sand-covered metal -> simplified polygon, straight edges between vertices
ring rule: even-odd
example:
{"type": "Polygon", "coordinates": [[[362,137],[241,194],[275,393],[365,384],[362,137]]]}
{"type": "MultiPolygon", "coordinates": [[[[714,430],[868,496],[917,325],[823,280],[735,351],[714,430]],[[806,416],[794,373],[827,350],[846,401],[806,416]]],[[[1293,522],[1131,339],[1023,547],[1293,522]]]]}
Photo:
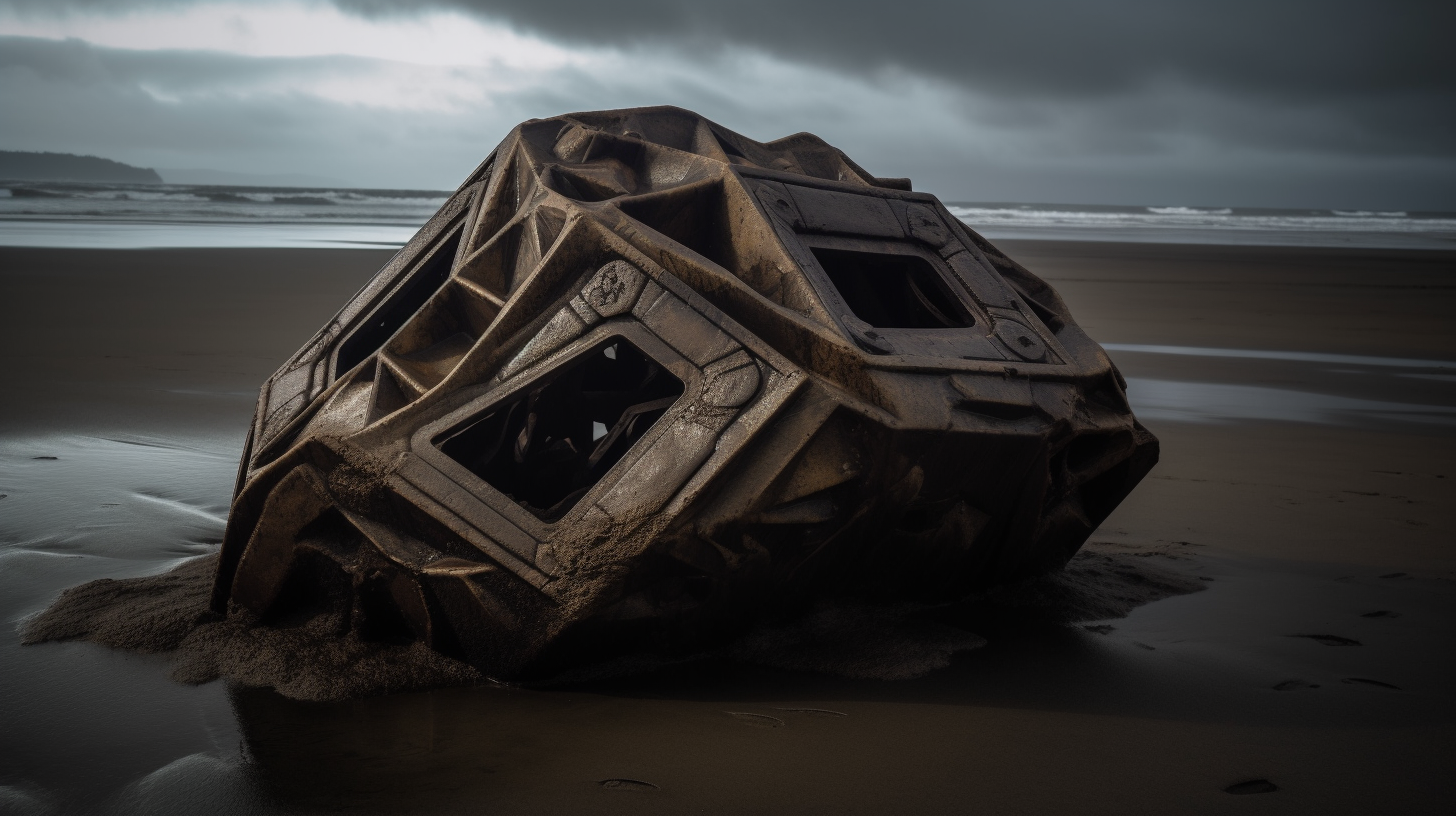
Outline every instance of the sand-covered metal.
{"type": "Polygon", "coordinates": [[[420,639],[497,677],[531,676],[633,644],[673,648],[732,631],[764,611],[830,597],[934,601],[1060,568],[1157,461],[1157,441],[1133,419],[1117,369],[1077,325],[1056,293],[904,180],[876,178],[809,133],[760,144],[679,108],[647,108],[570,115],[520,124],[410,242],[263,387],[241,466],[213,596],[213,609],[287,627],[327,610],[362,637],[420,639]]]}

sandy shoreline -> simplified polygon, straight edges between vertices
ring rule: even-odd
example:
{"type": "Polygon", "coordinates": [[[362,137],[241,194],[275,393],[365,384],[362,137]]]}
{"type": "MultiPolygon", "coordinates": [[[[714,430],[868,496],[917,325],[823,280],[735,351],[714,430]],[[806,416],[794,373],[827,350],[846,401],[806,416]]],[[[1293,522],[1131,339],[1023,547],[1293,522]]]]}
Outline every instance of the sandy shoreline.
{"type": "MultiPolygon", "coordinates": [[[[8,626],[0,647],[0,806],[19,812],[310,812],[333,809],[541,812],[1225,812],[1234,807],[1308,813],[1441,812],[1456,794],[1447,769],[1456,752],[1456,429],[1447,424],[1351,413],[1349,421],[1146,421],[1163,442],[1163,463],[1092,538],[1207,581],[1210,590],[1154,603],[1096,630],[1004,619],[974,621],[989,644],[916,681],[858,681],[755,667],[682,669],[566,690],[465,689],[325,705],[291,702],[269,692],[172,684],[163,661],[75,643],[19,647],[16,624],[77,582],[155,573],[215,546],[257,385],[389,257],[367,250],[176,250],[92,251],[0,249],[0,350],[9,378],[0,395],[0,602],[8,626]],[[1262,777],[1279,791],[1235,797],[1225,787],[1262,777]]],[[[1456,360],[1456,252],[1001,241],[1002,248],[1057,287],[1084,328],[1100,342],[1456,360]]],[[[1133,382],[1194,382],[1444,408],[1456,407],[1456,381],[1431,371],[1113,352],[1133,382]]]]}

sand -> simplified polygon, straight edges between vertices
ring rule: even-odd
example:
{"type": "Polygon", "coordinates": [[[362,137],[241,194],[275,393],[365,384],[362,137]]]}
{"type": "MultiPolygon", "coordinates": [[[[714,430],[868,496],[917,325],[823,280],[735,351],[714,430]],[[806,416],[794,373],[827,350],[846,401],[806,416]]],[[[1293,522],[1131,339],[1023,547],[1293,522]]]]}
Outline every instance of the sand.
{"type": "MultiPolygon", "coordinates": [[[[26,622],[21,635],[25,645],[74,640],[173,658],[172,679],[196,685],[224,678],[242,686],[268,688],[295,700],[330,701],[492,682],[476,670],[417,643],[363,642],[338,614],[322,614],[286,628],[263,625],[243,611],[225,618],[208,610],[217,556],[192,559],[163,574],[125,579],[102,578],[67,590],[46,610],[26,622]]],[[[672,664],[724,659],[796,671],[814,672],[855,679],[910,680],[948,666],[953,655],[986,645],[985,638],[936,619],[963,617],[967,608],[1064,623],[1121,618],[1145,603],[1204,589],[1203,582],[1133,556],[1094,545],[1077,555],[1065,569],[1053,575],[993,590],[953,605],[823,606],[795,619],[762,623],[735,641],[686,655],[631,654],[532,683],[548,687],[642,674],[672,664]]]]}
{"type": "Polygon", "coordinates": [[[217,557],[204,555],[161,575],[126,579],[101,579],[67,590],[50,608],[26,624],[21,642],[27,644],[82,639],[105,646],[147,653],[165,653],[173,656],[172,679],[197,685],[225,677],[241,685],[271,688],[292,699],[322,701],[485,682],[479,672],[417,644],[369,643],[341,633],[347,622],[323,615],[289,629],[260,626],[243,615],[223,619],[207,609],[217,557]]]}
{"type": "MultiPolygon", "coordinates": [[[[531,690],[479,684],[350,700],[353,669],[338,672],[337,688],[257,676],[300,697],[235,683],[178,684],[242,668],[189,662],[187,649],[151,656],[76,641],[19,646],[20,632],[69,589],[104,577],[107,596],[142,587],[193,590],[216,543],[256,385],[322,323],[388,254],[364,251],[81,251],[0,249],[0,352],[8,374],[0,405],[0,610],[13,626],[0,648],[0,807],[15,812],[349,812],[670,813],[1229,812],[1235,808],[1298,813],[1444,812],[1456,794],[1449,770],[1456,748],[1456,436],[1448,425],[1369,416],[1328,422],[1146,420],[1163,442],[1163,463],[1095,535],[1084,560],[1093,588],[1124,564],[1208,589],[1136,605],[1141,596],[1107,599],[1067,576],[1059,589],[901,616],[835,609],[785,627],[761,629],[729,651],[531,690]],[[859,652],[835,641],[855,628],[879,633],[859,652]],[[910,656],[887,647],[919,644],[910,656]]],[[[1084,327],[1104,342],[1456,360],[1456,254],[1433,252],[1009,242],[1003,248],[1057,285],[1084,327]]],[[[1455,386],[1439,372],[1114,352],[1133,382],[1180,381],[1456,407],[1455,386]]],[[[135,613],[106,626],[60,627],[54,635],[126,642],[139,630],[166,646],[205,631],[167,601],[159,630],[135,613]]]]}

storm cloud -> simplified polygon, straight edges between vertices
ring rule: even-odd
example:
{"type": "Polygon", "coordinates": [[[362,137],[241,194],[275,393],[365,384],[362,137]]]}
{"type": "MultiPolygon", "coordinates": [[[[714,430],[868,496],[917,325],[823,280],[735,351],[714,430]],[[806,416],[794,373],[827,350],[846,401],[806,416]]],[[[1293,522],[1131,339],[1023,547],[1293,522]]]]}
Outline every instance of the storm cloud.
{"type": "MultiPolygon", "coordinates": [[[[232,136],[308,156],[361,116],[386,144],[405,143],[404,132],[440,145],[432,174],[444,179],[456,164],[467,169],[515,120],[577,109],[666,102],[694,108],[758,139],[814,129],[877,173],[915,177],[918,186],[952,199],[1456,209],[1456,51],[1443,43],[1456,21],[1449,3],[1262,2],[1174,3],[1137,1],[997,3],[774,2],[751,0],[722,4],[653,0],[548,3],[525,0],[335,0],[345,13],[383,25],[444,13],[466,14],[557,46],[594,55],[591,66],[559,66],[508,81],[471,66],[447,69],[344,56],[265,58],[139,51],[25,37],[0,40],[0,84],[9,110],[44,109],[43,93],[108,92],[113,103],[145,96],[175,119],[190,107],[214,121],[237,122],[232,136]],[[339,95],[352,78],[371,77],[395,103],[339,95]],[[411,108],[402,89],[412,85],[428,100],[411,108]],[[247,125],[261,117],[282,123],[269,131],[247,125]]],[[[191,3],[61,0],[0,2],[12,19],[92,17],[190,7],[191,3]]],[[[28,127],[0,127],[5,146],[33,146],[46,128],[77,127],[73,117],[27,115],[28,127]]],[[[355,177],[377,157],[362,149],[333,156],[333,173],[355,177]]]]}
{"type": "MultiPolygon", "coordinates": [[[[938,1],[894,3],[872,0],[802,3],[760,0],[708,4],[689,0],[645,0],[542,2],[538,0],[339,0],[338,6],[373,15],[403,14],[431,8],[455,8],[509,21],[546,36],[582,43],[645,43],[687,49],[733,44],[758,48],[790,61],[806,60],[865,75],[897,69],[934,76],[972,92],[1028,104],[1110,102],[1144,95],[1159,109],[1157,97],[1174,87],[1202,97],[1241,100],[1250,108],[1277,120],[1284,108],[1320,118],[1318,149],[1456,156],[1456,50],[1449,41],[1456,24],[1456,5],[1448,2],[1273,2],[1266,0],[1171,3],[1164,0],[1027,0],[1011,3],[938,1]]],[[[1246,131],[1254,142],[1289,140],[1303,145],[1309,135],[1280,123],[1262,129],[1237,121],[1218,136],[1231,139],[1246,131]]],[[[1203,133],[1213,122],[1193,122],[1203,133]]]]}

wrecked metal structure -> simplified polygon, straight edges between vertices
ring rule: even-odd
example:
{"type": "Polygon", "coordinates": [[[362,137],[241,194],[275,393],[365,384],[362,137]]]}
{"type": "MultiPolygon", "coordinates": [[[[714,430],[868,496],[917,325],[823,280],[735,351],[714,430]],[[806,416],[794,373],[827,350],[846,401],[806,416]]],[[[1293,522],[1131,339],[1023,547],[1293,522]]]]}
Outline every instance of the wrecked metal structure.
{"type": "Polygon", "coordinates": [[[519,125],[423,228],[320,332],[264,385],[241,466],[214,591],[214,610],[283,623],[326,610],[364,637],[420,639],[499,678],[538,674],[627,643],[686,644],[731,629],[763,609],[829,596],[933,601],[1059,569],[1157,461],[1157,441],[1131,416],[1122,379],[1101,348],[1079,329],[1056,293],[903,179],[876,178],[809,133],[759,144],[680,108],[651,108],[566,115],[519,125]]]}

